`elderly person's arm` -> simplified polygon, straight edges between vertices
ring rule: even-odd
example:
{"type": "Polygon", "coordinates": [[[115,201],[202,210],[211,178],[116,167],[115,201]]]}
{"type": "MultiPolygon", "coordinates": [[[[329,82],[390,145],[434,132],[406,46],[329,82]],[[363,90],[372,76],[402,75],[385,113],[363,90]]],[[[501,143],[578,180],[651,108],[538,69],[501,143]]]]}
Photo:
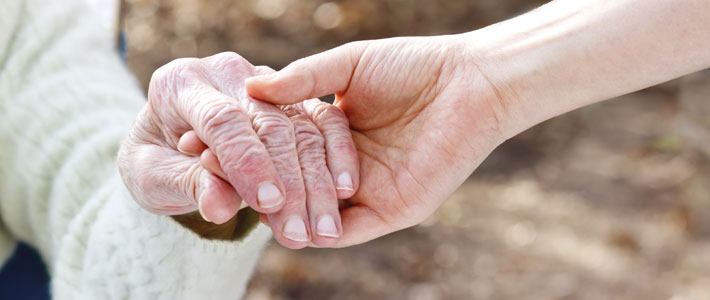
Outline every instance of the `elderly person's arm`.
{"type": "MultiPolygon", "coordinates": [[[[269,228],[257,225],[256,217],[244,210],[235,218],[223,217],[228,230],[199,220],[199,214],[171,217],[153,214],[135,202],[133,196],[144,206],[157,199],[145,195],[152,195],[169,202],[161,204],[180,206],[178,213],[196,211],[199,205],[197,194],[187,195],[185,190],[170,189],[166,182],[174,182],[184,175],[171,168],[159,170],[170,162],[179,162],[179,154],[199,167],[199,159],[169,147],[150,149],[171,155],[157,156],[134,146],[148,147],[149,142],[159,145],[162,140],[151,140],[146,143],[129,139],[124,143],[122,159],[123,179],[116,166],[116,156],[131,127],[133,138],[160,137],[160,133],[141,135],[135,132],[151,128],[134,121],[146,105],[146,100],[138,85],[113,50],[111,38],[100,27],[83,0],[63,1],[37,0],[0,0],[0,162],[0,253],[5,259],[12,250],[15,239],[25,241],[38,249],[52,276],[52,294],[57,299],[215,299],[240,298],[261,248],[269,237],[269,228]],[[149,169],[151,165],[134,163],[142,159],[154,161],[152,177],[138,168],[149,169]],[[217,235],[227,240],[207,239],[203,236],[217,235]],[[162,188],[164,193],[155,193],[162,188]]],[[[236,213],[240,199],[233,199],[231,214],[236,213]]],[[[167,146],[173,146],[180,136],[171,136],[167,146]]],[[[182,130],[197,130],[188,121],[182,130]]],[[[256,204],[254,196],[245,196],[247,203],[256,204]]],[[[307,207],[299,208],[299,213],[311,212],[307,207]]],[[[236,174],[240,169],[221,168],[236,174]]],[[[163,106],[156,111],[175,108],[163,106]]],[[[325,199],[335,203],[337,212],[337,199],[325,199]]],[[[172,187],[191,187],[187,184],[172,187]]]]}
{"type": "MultiPolygon", "coordinates": [[[[152,214],[135,203],[123,183],[116,167],[116,154],[121,143],[145,101],[139,86],[114,52],[111,38],[100,27],[83,1],[2,0],[0,16],[0,159],[0,212],[5,235],[27,242],[38,249],[52,276],[51,288],[54,299],[184,299],[238,297],[243,291],[261,248],[270,235],[264,226],[253,227],[238,240],[229,242],[203,239],[171,218],[152,214]]],[[[4,242],[0,247],[7,249],[13,245],[4,242]]]]}

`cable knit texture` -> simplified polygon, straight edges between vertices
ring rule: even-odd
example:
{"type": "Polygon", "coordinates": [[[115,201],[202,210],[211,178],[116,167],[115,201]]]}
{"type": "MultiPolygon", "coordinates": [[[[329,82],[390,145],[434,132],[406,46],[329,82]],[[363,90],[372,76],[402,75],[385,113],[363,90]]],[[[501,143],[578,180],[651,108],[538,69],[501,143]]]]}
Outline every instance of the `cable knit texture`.
{"type": "Polygon", "coordinates": [[[16,240],[22,240],[38,249],[52,276],[51,293],[57,299],[240,299],[260,251],[270,234],[261,224],[242,240],[229,242],[204,240],[167,217],[152,215],[136,205],[123,185],[115,165],[116,152],[130,125],[145,101],[143,93],[113,50],[111,38],[103,29],[83,0],[0,0],[0,262],[5,261],[12,251],[16,240]]]}

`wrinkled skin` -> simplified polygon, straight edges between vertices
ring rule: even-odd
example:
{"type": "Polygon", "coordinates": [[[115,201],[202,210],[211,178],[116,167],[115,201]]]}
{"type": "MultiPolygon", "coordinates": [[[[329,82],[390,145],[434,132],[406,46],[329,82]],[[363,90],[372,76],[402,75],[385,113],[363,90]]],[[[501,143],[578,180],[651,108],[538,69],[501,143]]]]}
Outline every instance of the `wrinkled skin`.
{"type": "Polygon", "coordinates": [[[438,207],[472,172],[492,150],[504,140],[499,128],[499,120],[505,113],[494,88],[477,69],[473,56],[468,56],[455,40],[446,37],[400,38],[352,43],[295,62],[273,75],[247,79],[247,91],[255,98],[278,104],[295,103],[304,99],[336,93],[336,105],[347,114],[360,160],[361,181],[358,193],[346,201],[349,206],[341,210],[344,234],[337,246],[346,246],[360,243],[419,223],[432,214],[438,207]]]}
{"type": "Polygon", "coordinates": [[[278,242],[289,248],[302,248],[309,244],[326,247],[335,245],[342,233],[337,200],[352,197],[359,185],[359,163],[347,120],[340,109],[318,100],[311,100],[298,104],[278,107],[249,97],[244,88],[244,80],[250,76],[274,72],[266,67],[254,67],[235,53],[224,53],[202,59],[178,59],[155,71],[149,87],[148,102],[139,115],[128,138],[121,147],[118,163],[123,180],[137,202],[147,210],[157,214],[176,215],[199,210],[205,219],[218,224],[229,221],[242,206],[242,201],[266,216],[278,242]],[[343,180],[342,174],[349,174],[349,180],[343,180]]]}

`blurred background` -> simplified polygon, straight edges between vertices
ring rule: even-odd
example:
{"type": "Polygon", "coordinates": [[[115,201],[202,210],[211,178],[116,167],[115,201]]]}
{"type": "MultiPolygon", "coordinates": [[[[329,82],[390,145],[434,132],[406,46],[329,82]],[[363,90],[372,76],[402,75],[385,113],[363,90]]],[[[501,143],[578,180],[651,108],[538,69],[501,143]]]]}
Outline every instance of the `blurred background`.
{"type": "MultiPolygon", "coordinates": [[[[247,299],[671,299],[710,299],[710,71],[706,71],[560,116],[517,136],[498,148],[458,191],[424,224],[356,247],[335,250],[307,249],[293,252],[273,243],[267,247],[249,287],[247,299]]],[[[529,0],[347,0],[330,2],[317,0],[127,0],[123,12],[129,65],[145,87],[153,70],[175,58],[189,56],[207,56],[223,51],[235,51],[254,63],[279,69],[294,60],[354,40],[410,35],[433,35],[469,31],[525,12],[546,2],[529,0]]]]}

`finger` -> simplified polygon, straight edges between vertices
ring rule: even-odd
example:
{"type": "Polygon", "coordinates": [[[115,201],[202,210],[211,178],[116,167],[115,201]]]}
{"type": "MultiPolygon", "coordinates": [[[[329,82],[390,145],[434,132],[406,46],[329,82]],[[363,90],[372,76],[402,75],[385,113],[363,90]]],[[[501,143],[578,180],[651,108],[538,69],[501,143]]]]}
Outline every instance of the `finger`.
{"type": "Polygon", "coordinates": [[[214,75],[221,79],[215,81],[220,90],[234,97],[241,102],[250,116],[254,130],[270,155],[274,165],[279,172],[280,178],[284,186],[286,200],[282,209],[277,213],[268,214],[269,221],[276,240],[286,248],[297,249],[307,246],[310,239],[308,216],[308,212],[306,208],[306,193],[297,153],[293,127],[287,116],[279,108],[264,102],[255,100],[247,96],[243,88],[243,80],[246,74],[250,76],[257,70],[244,59],[233,53],[222,53],[206,58],[205,62],[216,70],[214,75]]]}
{"type": "Polygon", "coordinates": [[[316,246],[328,247],[336,244],[341,234],[340,216],[338,210],[338,200],[332,178],[326,164],[325,141],[319,130],[308,117],[299,112],[292,113],[290,115],[294,127],[299,159],[306,188],[308,214],[311,226],[311,232],[316,233],[311,236],[311,240],[316,246]]]}
{"type": "Polygon", "coordinates": [[[337,194],[339,199],[346,199],[352,197],[358,189],[359,185],[359,162],[358,155],[350,130],[348,120],[342,110],[335,106],[321,101],[317,99],[312,99],[302,103],[303,111],[319,129],[325,139],[325,149],[328,168],[336,185],[337,194]]]}
{"type": "Polygon", "coordinates": [[[243,206],[242,200],[232,186],[212,173],[200,167],[200,185],[197,189],[199,192],[198,204],[200,213],[205,220],[218,224],[222,224],[230,220],[243,206]]]}
{"type": "Polygon", "coordinates": [[[277,73],[253,77],[246,79],[246,90],[252,97],[275,104],[292,104],[308,99],[324,96],[330,94],[344,92],[347,88],[360,56],[364,52],[366,43],[361,42],[351,43],[308,57],[295,61],[277,73]]]}
{"type": "MultiPolygon", "coordinates": [[[[348,119],[338,107],[325,103],[317,99],[312,99],[295,105],[291,108],[299,113],[303,113],[308,116],[321,132],[325,139],[327,163],[334,182],[336,183],[336,188],[339,199],[346,199],[352,197],[358,189],[359,183],[359,164],[358,155],[350,131],[348,119]]],[[[274,73],[274,70],[266,66],[258,66],[255,73],[261,75],[274,73]]]]}
{"type": "MultiPolygon", "coordinates": [[[[309,227],[311,233],[311,242],[308,246],[317,246],[328,247],[336,244],[341,231],[338,209],[338,202],[330,172],[326,167],[323,137],[308,115],[304,113],[302,106],[299,104],[282,108],[290,118],[294,128],[299,161],[306,187],[309,227]]],[[[256,67],[256,74],[267,74],[275,72],[267,67],[256,67]]],[[[315,109],[311,110],[315,113],[315,109]]]]}
{"type": "Polygon", "coordinates": [[[234,189],[230,185],[201,167],[198,158],[188,156],[171,149],[155,145],[145,145],[137,148],[133,154],[130,167],[125,169],[131,169],[137,171],[136,182],[126,183],[133,186],[129,190],[141,192],[133,195],[141,206],[154,213],[166,215],[175,215],[184,214],[199,209],[204,218],[209,221],[220,224],[228,221],[235,215],[240,206],[241,200],[234,189]]]}
{"type": "Polygon", "coordinates": [[[181,152],[189,155],[198,156],[206,149],[207,149],[207,145],[204,144],[195,133],[192,129],[182,135],[179,140],[177,147],[177,149],[181,152]]]}
{"type": "MultiPolygon", "coordinates": [[[[171,120],[174,124],[166,124],[166,127],[176,128],[181,127],[180,120],[186,120],[198,136],[212,151],[218,158],[229,182],[252,208],[263,213],[272,213],[280,210],[284,203],[283,186],[269,154],[252,127],[251,120],[242,107],[238,106],[236,100],[195,79],[195,74],[204,70],[194,70],[193,74],[181,69],[179,73],[173,70],[173,74],[160,75],[159,72],[171,72],[171,68],[161,69],[155,73],[158,79],[150,81],[149,98],[156,107],[163,105],[174,108],[178,116],[167,114],[162,120],[171,120]],[[165,86],[176,86],[181,84],[185,87],[169,89],[161,88],[165,86]],[[167,90],[168,95],[161,94],[167,90]],[[174,99],[167,103],[160,103],[174,99]]],[[[158,111],[166,115],[167,109],[158,111]]]]}
{"type": "Polygon", "coordinates": [[[214,174],[218,176],[224,180],[228,180],[227,176],[223,170],[217,157],[210,149],[206,149],[208,150],[203,151],[200,157],[200,162],[203,167],[214,174]]]}
{"type": "MultiPolygon", "coordinates": [[[[348,119],[340,109],[335,106],[325,103],[317,99],[312,99],[296,105],[295,110],[306,115],[314,122],[325,138],[327,163],[330,172],[336,185],[337,194],[339,199],[346,199],[352,197],[357,191],[359,184],[359,166],[358,155],[350,131],[348,119]]],[[[268,67],[264,66],[258,66],[255,73],[261,75],[274,73],[275,71],[268,67]]]]}
{"type": "Polygon", "coordinates": [[[274,164],[278,170],[286,192],[286,202],[280,212],[269,214],[268,219],[276,240],[285,247],[293,249],[299,249],[307,246],[310,239],[308,215],[306,204],[306,192],[294,134],[294,129],[288,117],[280,110],[272,105],[261,102],[252,102],[249,109],[255,116],[253,122],[255,130],[269,153],[274,164]]]}
{"type": "MultiPolygon", "coordinates": [[[[200,157],[200,164],[208,171],[216,175],[222,179],[222,180],[227,181],[226,175],[222,169],[217,157],[210,149],[205,149],[200,157]]],[[[242,209],[249,206],[246,202],[242,201],[241,204],[240,209],[242,209]]]]}

